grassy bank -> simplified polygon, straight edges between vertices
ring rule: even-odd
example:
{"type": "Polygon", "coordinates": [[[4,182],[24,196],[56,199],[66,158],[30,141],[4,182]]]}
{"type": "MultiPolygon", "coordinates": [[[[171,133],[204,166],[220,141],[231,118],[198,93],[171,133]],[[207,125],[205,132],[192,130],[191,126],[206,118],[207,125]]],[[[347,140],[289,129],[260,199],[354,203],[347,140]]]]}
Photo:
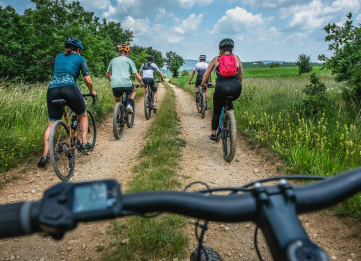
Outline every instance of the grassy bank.
{"type": "MultiPolygon", "coordinates": [[[[244,79],[242,95],[234,104],[238,130],[248,136],[251,141],[257,139],[260,145],[267,147],[279,153],[287,164],[287,172],[327,176],[332,176],[349,169],[360,166],[361,158],[361,141],[360,132],[361,128],[360,115],[360,108],[347,105],[341,98],[341,84],[335,82],[333,76],[325,74],[319,77],[326,84],[327,88],[325,101],[326,105],[319,117],[309,118],[302,114],[301,106],[306,95],[301,92],[310,83],[308,74],[300,76],[294,76],[286,78],[255,78],[249,77],[244,79]]],[[[346,201],[348,202],[338,209],[340,214],[345,215],[354,214],[359,220],[361,217],[361,200],[358,195],[346,201]]],[[[178,86],[194,94],[193,86],[185,85],[190,77],[183,77],[172,81],[178,86]]],[[[261,69],[270,73],[276,69],[261,69]]],[[[211,88],[210,93],[214,92],[211,88]]]]}
{"type": "MultiPolygon", "coordinates": [[[[0,82],[0,110],[2,113],[0,117],[0,173],[6,171],[32,156],[37,155],[42,151],[44,143],[44,133],[47,127],[48,118],[46,98],[48,83],[38,84],[26,84],[22,83],[9,86],[9,84],[4,82],[0,82]]],[[[104,78],[93,78],[93,82],[94,88],[99,95],[99,100],[94,107],[90,99],[88,99],[87,107],[94,113],[97,120],[101,119],[113,111],[114,104],[114,100],[110,84],[108,80],[104,78]]],[[[90,93],[85,85],[81,84],[80,86],[82,93],[90,93]]],[[[137,92],[140,94],[141,90],[137,88],[137,92]]]]}
{"type": "MultiPolygon", "coordinates": [[[[139,158],[141,159],[140,163],[133,168],[134,178],[130,183],[127,192],[134,192],[160,190],[168,190],[180,188],[180,183],[177,179],[177,175],[176,171],[179,167],[178,161],[182,155],[180,149],[185,146],[185,141],[179,138],[179,119],[176,112],[174,91],[165,82],[166,92],[165,97],[150,127],[148,141],[146,145],[140,153],[139,158]]],[[[115,236],[115,240],[111,244],[108,250],[103,256],[103,260],[157,260],[163,258],[166,260],[171,260],[176,257],[183,258],[185,254],[185,246],[188,241],[182,230],[186,223],[185,218],[180,216],[167,214],[154,218],[148,218],[134,217],[112,222],[113,226],[110,232],[115,236]]]]}

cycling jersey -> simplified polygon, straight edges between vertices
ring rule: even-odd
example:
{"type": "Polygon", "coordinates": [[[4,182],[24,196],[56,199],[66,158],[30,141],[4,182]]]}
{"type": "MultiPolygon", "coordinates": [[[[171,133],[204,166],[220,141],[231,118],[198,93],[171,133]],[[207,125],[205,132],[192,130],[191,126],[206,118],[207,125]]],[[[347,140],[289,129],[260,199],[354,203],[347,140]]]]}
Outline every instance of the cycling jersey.
{"type": "Polygon", "coordinates": [[[127,88],[128,87],[132,87],[133,85],[131,79],[131,74],[137,73],[136,67],[133,61],[127,57],[123,56],[120,56],[115,58],[111,61],[107,70],[109,72],[111,72],[111,84],[112,88],[123,87],[127,88]]]}
{"type": "Polygon", "coordinates": [[[158,67],[155,63],[149,62],[147,62],[143,64],[140,69],[140,72],[143,72],[143,78],[152,78],[152,80],[154,76],[153,75],[155,71],[160,72],[159,68],[158,67]]]}
{"type": "Polygon", "coordinates": [[[67,86],[77,86],[76,81],[80,74],[81,70],[83,77],[89,76],[89,72],[86,61],[83,57],[75,53],[71,53],[68,57],[63,53],[56,55],[54,64],[54,68],[53,75],[49,83],[49,89],[58,87],[67,86]]]}
{"type": "Polygon", "coordinates": [[[200,62],[196,64],[193,70],[193,71],[197,71],[197,80],[202,80],[205,73],[208,67],[208,64],[205,62],[200,62]]]}

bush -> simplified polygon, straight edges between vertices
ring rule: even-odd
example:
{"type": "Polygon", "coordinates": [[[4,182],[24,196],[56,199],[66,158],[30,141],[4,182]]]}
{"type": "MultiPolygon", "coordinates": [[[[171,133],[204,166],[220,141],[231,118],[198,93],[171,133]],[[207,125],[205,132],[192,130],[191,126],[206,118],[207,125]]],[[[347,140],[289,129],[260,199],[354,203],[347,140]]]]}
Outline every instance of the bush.
{"type": "Polygon", "coordinates": [[[170,51],[166,53],[166,64],[167,62],[166,68],[171,72],[173,77],[178,77],[179,75],[179,69],[184,63],[184,61],[182,57],[178,55],[174,52],[172,51],[170,51]]]}
{"type": "Polygon", "coordinates": [[[281,67],[281,64],[277,62],[272,62],[269,67],[270,68],[274,68],[281,67]]]}
{"type": "Polygon", "coordinates": [[[300,54],[296,63],[299,68],[299,74],[311,72],[313,68],[310,61],[310,56],[308,56],[305,54],[300,54]]]}
{"type": "Polygon", "coordinates": [[[190,74],[187,70],[183,70],[181,74],[181,76],[186,76],[190,74]]]}
{"type": "Polygon", "coordinates": [[[307,99],[303,100],[303,104],[301,108],[301,109],[303,116],[308,118],[321,115],[325,108],[327,101],[326,89],[326,85],[319,80],[319,78],[317,78],[315,73],[314,73],[310,75],[311,84],[307,85],[303,92],[307,95],[307,99]]]}

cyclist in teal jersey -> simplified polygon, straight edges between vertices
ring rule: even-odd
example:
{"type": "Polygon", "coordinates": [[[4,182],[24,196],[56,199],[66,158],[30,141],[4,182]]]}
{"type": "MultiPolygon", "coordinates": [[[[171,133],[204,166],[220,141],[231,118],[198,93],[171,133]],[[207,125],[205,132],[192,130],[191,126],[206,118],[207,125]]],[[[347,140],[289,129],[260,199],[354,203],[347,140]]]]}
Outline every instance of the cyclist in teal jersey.
{"type": "Polygon", "coordinates": [[[81,52],[83,48],[82,42],[78,39],[74,37],[68,37],[65,42],[66,51],[56,56],[54,64],[54,68],[53,75],[49,83],[47,95],[47,103],[49,119],[48,123],[48,127],[45,133],[44,146],[44,153],[39,162],[38,163],[38,167],[44,167],[49,159],[49,136],[51,128],[54,122],[62,118],[62,109],[58,106],[53,104],[52,101],[58,99],[65,99],[68,105],[76,114],[79,119],[80,126],[82,131],[82,140],[81,149],[85,151],[91,148],[91,146],[87,141],[88,121],[84,99],[76,83],[76,79],[80,76],[80,70],[91,95],[97,96],[97,93],[93,90],[92,83],[86,61],[81,55],[81,52]]]}

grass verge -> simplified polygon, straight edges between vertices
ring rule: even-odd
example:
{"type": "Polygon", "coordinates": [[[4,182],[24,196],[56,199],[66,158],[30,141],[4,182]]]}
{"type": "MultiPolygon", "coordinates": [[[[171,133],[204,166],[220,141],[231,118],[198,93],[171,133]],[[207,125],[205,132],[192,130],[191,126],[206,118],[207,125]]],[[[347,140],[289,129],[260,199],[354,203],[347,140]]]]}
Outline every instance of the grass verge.
{"type": "MultiPolygon", "coordinates": [[[[147,143],[140,153],[139,157],[142,161],[133,168],[134,178],[129,184],[128,193],[144,191],[165,190],[180,188],[181,184],[177,179],[177,169],[180,167],[178,161],[182,155],[180,149],[185,146],[185,141],[178,138],[180,125],[175,106],[175,93],[165,82],[166,93],[159,110],[157,112],[156,117],[152,123],[149,130],[149,139],[147,143]]],[[[110,244],[109,248],[104,254],[102,260],[108,261],[117,260],[157,260],[163,258],[170,261],[174,258],[184,258],[185,254],[185,247],[188,241],[182,230],[186,223],[186,219],[181,216],[170,214],[165,214],[155,218],[132,217],[125,220],[118,220],[113,222],[110,232],[117,238],[110,244]]]]}
{"type": "MultiPolygon", "coordinates": [[[[0,173],[4,172],[35,155],[37,158],[42,150],[44,145],[44,133],[47,127],[48,117],[46,99],[48,83],[30,84],[22,83],[11,85],[4,81],[0,83],[0,111],[4,112],[0,115],[0,173]]],[[[109,81],[105,78],[93,78],[93,86],[99,96],[99,100],[94,107],[92,104],[92,100],[88,98],[87,106],[94,114],[97,121],[107,116],[114,108],[114,98],[109,81]]],[[[82,93],[90,93],[82,81],[80,87],[82,93]]],[[[142,93],[141,88],[137,88],[137,95],[142,93]]]]}

